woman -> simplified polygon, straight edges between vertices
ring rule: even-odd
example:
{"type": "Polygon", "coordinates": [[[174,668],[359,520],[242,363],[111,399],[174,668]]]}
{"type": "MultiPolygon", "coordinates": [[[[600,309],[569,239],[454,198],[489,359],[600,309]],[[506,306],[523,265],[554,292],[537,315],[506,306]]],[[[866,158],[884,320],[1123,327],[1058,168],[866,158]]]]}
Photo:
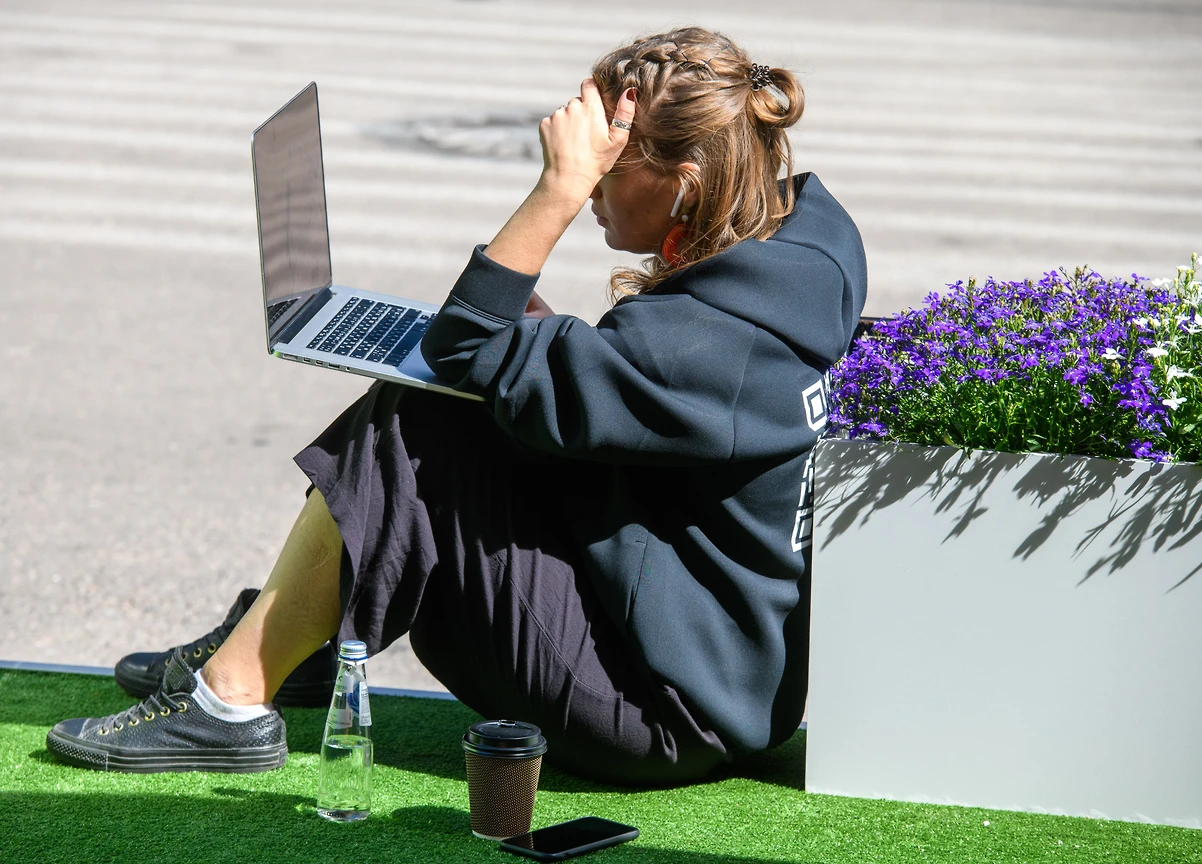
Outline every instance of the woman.
{"type": "Polygon", "coordinates": [[[48,747],[67,762],[123,770],[266,770],[285,759],[283,724],[271,699],[291,671],[332,636],[363,639],[374,654],[408,630],[416,656],[459,699],[485,716],[528,720],[544,729],[551,759],[578,773],[629,784],[676,782],[700,778],[738,753],[773,747],[793,733],[802,715],[807,680],[809,454],[825,422],[823,375],[847,348],[866,297],[863,245],[850,218],[812,175],[777,181],[792,162],[786,131],[802,115],[803,92],[789,71],[759,66],[718,33],[690,28],[636,41],[599,60],[577,97],[540,123],[545,166],[538,184],[490,244],[477,248],[421,345],[432,369],[488,406],[377,383],[296,459],[315,485],[265,588],[198,675],[176,653],[158,693],[119,716],[65,721],[49,732],[48,747]],[[533,291],[538,273],[568,224],[589,200],[610,247],[651,255],[642,269],[619,270],[610,280],[617,302],[596,326],[552,313],[533,291]]]}

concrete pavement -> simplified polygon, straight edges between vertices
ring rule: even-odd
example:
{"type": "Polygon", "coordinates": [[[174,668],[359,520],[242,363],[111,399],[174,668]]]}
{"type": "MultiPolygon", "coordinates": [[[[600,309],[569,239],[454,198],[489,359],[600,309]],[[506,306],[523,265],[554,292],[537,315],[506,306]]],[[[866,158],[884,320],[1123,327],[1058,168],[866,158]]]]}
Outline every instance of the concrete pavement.
{"type": "MultiPolygon", "coordinates": [[[[474,243],[487,242],[535,181],[539,166],[533,123],[574,93],[594,58],[634,34],[695,22],[722,29],[762,62],[802,72],[808,107],[794,138],[798,169],[815,171],[858,221],[868,249],[872,312],[885,314],[968,275],[1016,278],[1086,262],[1105,273],[1165,275],[1202,243],[1202,5],[1191,0],[1083,2],[717,2],[569,4],[537,0],[330,3],[214,0],[204,3],[1,0],[0,13],[0,449],[0,659],[104,665],[126,652],[192,639],[216,624],[240,588],[263,583],[307,485],[290,458],[366,386],[362,379],[269,359],[264,351],[249,153],[250,130],[311,79],[321,86],[332,251],[337,282],[441,301],[474,243]]],[[[545,272],[539,290],[556,309],[594,320],[604,311],[607,269],[628,259],[605,248],[588,214],[571,228],[545,272]]],[[[437,688],[402,642],[371,662],[372,681],[398,687],[437,688]]]]}

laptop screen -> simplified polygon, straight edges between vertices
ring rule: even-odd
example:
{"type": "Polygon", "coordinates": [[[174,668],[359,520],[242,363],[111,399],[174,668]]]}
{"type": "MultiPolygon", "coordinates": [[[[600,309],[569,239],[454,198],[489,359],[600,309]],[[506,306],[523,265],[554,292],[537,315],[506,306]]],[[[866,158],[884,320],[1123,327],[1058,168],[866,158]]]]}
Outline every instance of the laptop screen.
{"type": "Polygon", "coordinates": [[[261,265],[269,350],[277,335],[310,296],[330,286],[332,282],[316,83],[310,84],[253,133],[252,153],[260,247],[261,265]]]}

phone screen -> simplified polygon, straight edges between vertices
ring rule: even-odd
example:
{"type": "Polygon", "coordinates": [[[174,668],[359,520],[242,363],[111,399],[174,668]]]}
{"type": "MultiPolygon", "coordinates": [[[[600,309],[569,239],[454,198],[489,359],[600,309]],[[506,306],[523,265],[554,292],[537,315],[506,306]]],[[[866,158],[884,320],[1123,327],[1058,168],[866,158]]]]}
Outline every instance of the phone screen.
{"type": "Polygon", "coordinates": [[[558,860],[620,843],[638,836],[638,828],[597,817],[583,817],[544,828],[502,841],[501,849],[541,860],[558,860]]]}

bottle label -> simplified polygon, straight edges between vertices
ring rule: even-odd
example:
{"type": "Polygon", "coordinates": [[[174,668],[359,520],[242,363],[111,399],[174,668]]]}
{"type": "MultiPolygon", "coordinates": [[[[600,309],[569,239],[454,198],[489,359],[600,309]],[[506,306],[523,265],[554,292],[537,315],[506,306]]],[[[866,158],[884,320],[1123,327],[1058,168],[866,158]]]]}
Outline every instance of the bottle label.
{"type": "Polygon", "coordinates": [[[368,681],[360,681],[353,690],[346,695],[346,712],[359,718],[359,726],[371,726],[371,706],[368,700],[368,681]]]}
{"type": "Polygon", "coordinates": [[[371,717],[367,683],[359,680],[357,687],[347,695],[347,702],[349,709],[357,715],[361,726],[371,726],[371,717]]]}

